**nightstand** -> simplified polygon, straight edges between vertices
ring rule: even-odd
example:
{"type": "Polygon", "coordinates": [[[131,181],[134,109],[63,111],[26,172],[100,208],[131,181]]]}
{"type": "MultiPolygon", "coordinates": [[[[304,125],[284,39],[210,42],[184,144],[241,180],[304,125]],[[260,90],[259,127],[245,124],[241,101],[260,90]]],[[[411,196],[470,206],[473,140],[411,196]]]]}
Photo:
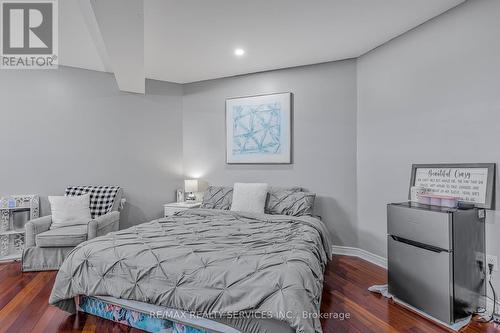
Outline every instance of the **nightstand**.
{"type": "Polygon", "coordinates": [[[164,217],[167,217],[172,215],[178,212],[193,208],[198,208],[201,206],[201,202],[177,202],[175,203],[169,203],[164,205],[164,217]]]}

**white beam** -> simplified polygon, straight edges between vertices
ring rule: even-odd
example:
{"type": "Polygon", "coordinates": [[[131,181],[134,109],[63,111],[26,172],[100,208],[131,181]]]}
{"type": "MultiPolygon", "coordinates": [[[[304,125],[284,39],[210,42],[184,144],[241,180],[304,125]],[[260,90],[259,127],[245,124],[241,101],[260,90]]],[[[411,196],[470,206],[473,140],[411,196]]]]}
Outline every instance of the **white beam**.
{"type": "Polygon", "coordinates": [[[106,71],[111,73],[113,70],[109,57],[106,50],[105,44],[98,26],[90,0],[75,0],[78,5],[80,12],[97,51],[106,71]]]}
{"type": "Polygon", "coordinates": [[[145,94],[144,46],[144,7],[143,0],[91,0],[92,8],[112,67],[120,90],[124,91],[145,94]]]}

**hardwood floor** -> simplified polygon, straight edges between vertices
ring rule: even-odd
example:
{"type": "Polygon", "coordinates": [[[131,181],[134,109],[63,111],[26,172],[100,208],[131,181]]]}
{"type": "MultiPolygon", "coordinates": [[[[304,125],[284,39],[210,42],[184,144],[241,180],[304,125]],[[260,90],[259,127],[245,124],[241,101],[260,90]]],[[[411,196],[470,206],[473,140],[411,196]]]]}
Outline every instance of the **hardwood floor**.
{"type": "MultiPolygon", "coordinates": [[[[386,282],[386,273],[384,269],[357,258],[341,256],[336,256],[327,268],[323,296],[322,313],[342,313],[349,314],[349,319],[341,320],[337,318],[321,319],[324,333],[339,332],[405,332],[412,333],[445,332],[449,331],[380,296],[368,292],[367,288],[374,284],[382,284],[386,282]]],[[[93,316],[84,314],[70,315],[54,307],[48,305],[48,298],[57,272],[21,273],[19,263],[0,264],[0,332],[126,332],[133,333],[142,331],[93,316]]],[[[460,333],[500,332],[500,325],[473,322],[460,333]]]]}

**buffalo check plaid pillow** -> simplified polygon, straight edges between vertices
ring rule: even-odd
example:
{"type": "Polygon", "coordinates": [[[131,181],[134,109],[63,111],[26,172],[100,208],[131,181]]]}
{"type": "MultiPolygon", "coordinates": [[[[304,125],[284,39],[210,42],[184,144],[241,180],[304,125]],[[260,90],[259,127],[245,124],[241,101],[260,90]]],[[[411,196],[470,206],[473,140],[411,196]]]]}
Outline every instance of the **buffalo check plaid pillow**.
{"type": "Polygon", "coordinates": [[[116,195],[120,188],[121,187],[115,186],[71,186],[66,189],[65,196],[76,196],[83,195],[89,193],[90,195],[90,207],[91,215],[93,219],[100,216],[110,212],[114,204],[115,199],[116,195]]]}

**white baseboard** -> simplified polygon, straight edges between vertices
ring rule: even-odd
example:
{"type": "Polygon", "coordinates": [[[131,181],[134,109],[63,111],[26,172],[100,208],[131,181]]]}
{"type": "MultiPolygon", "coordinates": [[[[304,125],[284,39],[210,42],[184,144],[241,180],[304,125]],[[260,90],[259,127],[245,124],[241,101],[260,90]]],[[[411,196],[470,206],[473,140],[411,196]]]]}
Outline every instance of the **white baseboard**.
{"type": "Polygon", "coordinates": [[[343,246],[332,246],[332,255],[338,255],[355,256],[372,263],[383,268],[387,269],[387,259],[383,257],[359,248],[343,246]]]}

